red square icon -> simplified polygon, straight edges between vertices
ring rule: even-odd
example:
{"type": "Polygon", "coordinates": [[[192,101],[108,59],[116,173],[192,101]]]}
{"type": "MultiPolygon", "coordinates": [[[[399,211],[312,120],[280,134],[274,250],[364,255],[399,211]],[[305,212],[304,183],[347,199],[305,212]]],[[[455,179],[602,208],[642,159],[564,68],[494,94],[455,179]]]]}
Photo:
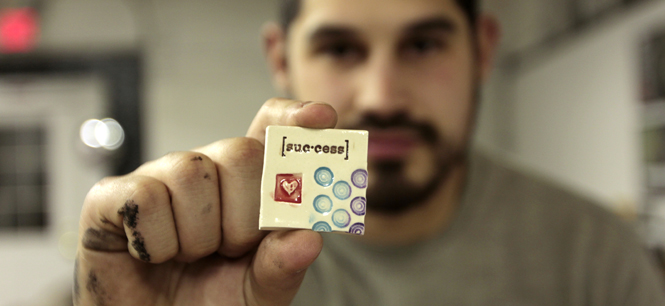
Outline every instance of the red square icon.
{"type": "Polygon", "coordinates": [[[276,174],[276,182],[274,198],[275,201],[293,203],[301,204],[302,180],[302,174],[276,174]]]}

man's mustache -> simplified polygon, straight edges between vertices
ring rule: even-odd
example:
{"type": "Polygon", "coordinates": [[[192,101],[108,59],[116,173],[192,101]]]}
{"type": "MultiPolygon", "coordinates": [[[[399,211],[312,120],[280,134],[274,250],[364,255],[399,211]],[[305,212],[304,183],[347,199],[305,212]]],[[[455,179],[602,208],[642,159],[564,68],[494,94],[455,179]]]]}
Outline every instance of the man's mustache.
{"type": "Polygon", "coordinates": [[[395,129],[412,130],[426,143],[434,144],[438,142],[439,136],[437,131],[433,125],[426,122],[421,122],[410,119],[407,113],[397,113],[388,117],[384,116],[379,116],[375,114],[367,114],[363,115],[358,123],[349,128],[354,129],[366,129],[370,130],[395,129]]]}

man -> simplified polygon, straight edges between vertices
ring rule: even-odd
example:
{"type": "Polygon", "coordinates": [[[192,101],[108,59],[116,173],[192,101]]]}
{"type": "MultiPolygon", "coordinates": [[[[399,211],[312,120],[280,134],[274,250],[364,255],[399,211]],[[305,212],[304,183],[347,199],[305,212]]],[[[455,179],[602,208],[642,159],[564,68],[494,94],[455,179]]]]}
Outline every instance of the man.
{"type": "Polygon", "coordinates": [[[499,33],[498,24],[490,17],[476,14],[476,2],[459,0],[293,0],[284,2],[283,22],[264,28],[266,52],[276,86],[289,96],[314,103],[282,99],[269,100],[256,115],[245,138],[227,139],[187,152],[173,153],[144,165],[127,176],[104,179],[91,190],[85,202],[80,223],[81,239],[75,274],[74,300],[81,305],[285,305],[292,303],[302,305],[665,305],[661,282],[630,230],[608,213],[576,197],[469,154],[468,147],[476,113],[478,88],[490,71],[499,33]],[[324,237],[309,230],[258,232],[259,191],[265,131],[267,125],[289,125],[316,128],[354,128],[370,130],[367,232],[360,238],[329,234],[324,237]]]}

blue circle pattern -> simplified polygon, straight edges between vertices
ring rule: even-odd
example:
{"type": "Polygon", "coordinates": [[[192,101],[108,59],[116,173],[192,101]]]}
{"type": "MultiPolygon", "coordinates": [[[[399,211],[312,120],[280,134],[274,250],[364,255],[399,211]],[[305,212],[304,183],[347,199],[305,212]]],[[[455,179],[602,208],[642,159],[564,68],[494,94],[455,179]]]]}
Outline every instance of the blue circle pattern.
{"type": "Polygon", "coordinates": [[[331,232],[332,230],[331,226],[328,223],[324,221],[319,221],[313,225],[312,230],[319,232],[331,232]]]}
{"type": "Polygon", "coordinates": [[[333,205],[333,203],[331,199],[326,195],[319,195],[313,200],[313,205],[316,211],[322,214],[326,214],[332,211],[333,205]]]}
{"type": "Polygon", "coordinates": [[[332,171],[329,168],[325,167],[320,167],[315,171],[314,175],[314,179],[316,183],[324,187],[327,187],[331,185],[334,179],[334,175],[332,171]]]}
{"type": "Polygon", "coordinates": [[[332,221],[334,225],[340,228],[344,228],[346,227],[350,224],[351,218],[350,214],[345,210],[343,209],[337,209],[332,215],[332,221]]]}
{"type": "Polygon", "coordinates": [[[333,193],[335,197],[341,200],[345,200],[349,198],[351,195],[351,188],[350,186],[347,182],[343,181],[338,181],[333,187],[333,193]]]}

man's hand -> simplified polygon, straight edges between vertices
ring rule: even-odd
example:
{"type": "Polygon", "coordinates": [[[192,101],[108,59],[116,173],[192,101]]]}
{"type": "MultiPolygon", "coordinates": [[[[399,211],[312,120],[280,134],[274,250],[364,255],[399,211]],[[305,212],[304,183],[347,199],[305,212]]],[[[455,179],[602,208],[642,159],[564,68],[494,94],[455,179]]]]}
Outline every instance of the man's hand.
{"type": "Polygon", "coordinates": [[[282,99],[272,99],[265,103],[253,121],[245,138],[225,139],[190,152],[171,153],[157,160],[145,164],[127,176],[106,178],[93,187],[86,198],[81,215],[79,245],[75,273],[74,299],[76,305],[288,305],[298,290],[306,269],[317,257],[322,247],[320,234],[307,230],[264,232],[258,230],[260,187],[264,150],[265,128],[269,125],[300,126],[314,128],[333,128],[338,117],[332,107],[322,103],[305,103],[282,99]]]}

